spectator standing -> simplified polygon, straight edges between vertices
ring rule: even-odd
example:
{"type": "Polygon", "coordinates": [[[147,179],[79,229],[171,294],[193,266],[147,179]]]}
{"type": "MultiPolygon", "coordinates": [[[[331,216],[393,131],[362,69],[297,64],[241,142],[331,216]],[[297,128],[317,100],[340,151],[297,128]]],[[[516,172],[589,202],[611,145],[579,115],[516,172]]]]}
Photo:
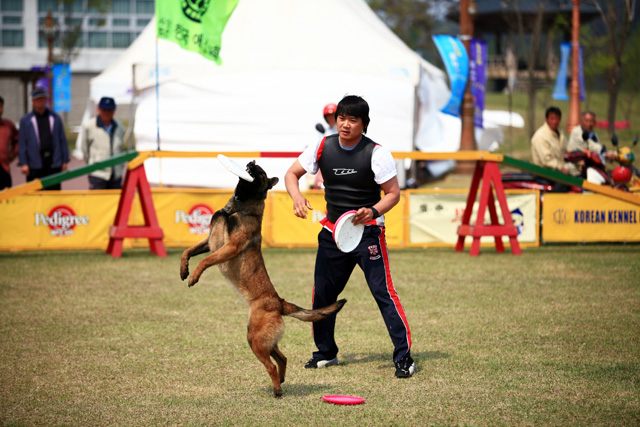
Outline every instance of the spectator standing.
{"type": "MultiPolygon", "coordinates": [[[[121,123],[114,118],[116,104],[113,98],[104,97],[99,100],[98,115],[82,124],[83,140],[82,150],[85,162],[90,165],[107,159],[123,152],[124,140],[124,128],[121,123]]],[[[121,189],[124,164],[119,164],[112,167],[98,170],[89,174],[90,189],[121,189]]]]}
{"type": "Polygon", "coordinates": [[[14,123],[7,119],[3,119],[4,98],[0,97],[0,180],[0,189],[8,188],[12,186],[12,181],[10,171],[10,164],[17,155],[18,153],[18,133],[14,123]]]}
{"type": "MultiPolygon", "coordinates": [[[[58,115],[47,108],[48,93],[45,89],[37,88],[32,91],[31,99],[33,110],[21,118],[19,128],[18,157],[22,173],[26,175],[28,182],[38,178],[42,178],[66,170],[69,159],[68,145],[62,120],[58,115]]],[[[61,185],[57,184],[46,188],[46,190],[61,190],[61,185]]]]}

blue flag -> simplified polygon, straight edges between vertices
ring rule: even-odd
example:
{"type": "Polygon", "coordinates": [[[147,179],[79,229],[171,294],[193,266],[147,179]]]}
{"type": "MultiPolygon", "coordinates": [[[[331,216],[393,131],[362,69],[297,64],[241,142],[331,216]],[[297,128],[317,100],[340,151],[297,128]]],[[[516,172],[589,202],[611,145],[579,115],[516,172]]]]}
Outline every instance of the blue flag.
{"type": "MultiPolygon", "coordinates": [[[[561,63],[557,74],[556,81],[552,98],[559,101],[569,101],[570,99],[567,93],[567,84],[569,61],[571,57],[571,43],[567,42],[561,43],[561,63]]],[[[579,74],[580,100],[585,101],[585,92],[582,53],[582,45],[579,48],[579,74]]]]}
{"type": "Polygon", "coordinates": [[[462,101],[468,77],[469,69],[469,59],[465,47],[459,39],[449,35],[434,35],[433,39],[445,65],[448,74],[451,87],[451,97],[447,105],[441,111],[459,118],[460,116],[462,101]]]}

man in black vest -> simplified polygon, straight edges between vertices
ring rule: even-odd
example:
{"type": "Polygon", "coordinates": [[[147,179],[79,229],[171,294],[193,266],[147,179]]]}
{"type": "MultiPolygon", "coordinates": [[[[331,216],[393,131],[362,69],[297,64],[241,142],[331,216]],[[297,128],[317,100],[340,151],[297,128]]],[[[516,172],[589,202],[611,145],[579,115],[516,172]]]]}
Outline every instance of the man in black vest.
{"type": "MultiPolygon", "coordinates": [[[[369,123],[369,105],[360,97],[351,95],[343,98],[337,106],[336,115],[338,134],[325,137],[316,144],[309,145],[288,170],[285,176],[285,185],[293,201],[294,215],[304,219],[312,205],[301,193],[299,187],[299,179],[307,173],[315,174],[320,170],[324,178],[327,217],[321,222],[323,227],[318,236],[319,243],[314,276],[313,308],[323,307],[336,301],[356,265],[360,266],[380,310],[395,348],[393,356],[396,369],[395,376],[401,378],[411,377],[415,371],[415,364],[410,354],[411,334],[404,310],[393,284],[390,272],[384,225],[384,214],[394,207],[400,199],[400,192],[395,164],[390,152],[364,135],[369,123]],[[348,253],[341,252],[333,239],[331,231],[338,218],[344,213],[351,210],[358,210],[354,219],[354,224],[365,224],[363,237],[356,249],[348,253]],[[385,196],[379,195],[382,189],[385,196]]],[[[336,315],[313,324],[314,339],[317,349],[304,368],[320,368],[338,364],[337,354],[338,350],[334,337],[336,315]]]]}

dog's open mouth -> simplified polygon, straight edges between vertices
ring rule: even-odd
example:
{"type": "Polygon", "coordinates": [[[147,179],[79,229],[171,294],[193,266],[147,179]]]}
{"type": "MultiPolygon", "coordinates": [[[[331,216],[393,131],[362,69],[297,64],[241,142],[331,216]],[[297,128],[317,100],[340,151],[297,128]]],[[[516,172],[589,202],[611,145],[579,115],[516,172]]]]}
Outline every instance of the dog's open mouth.
{"type": "Polygon", "coordinates": [[[257,168],[255,161],[250,161],[252,162],[247,163],[246,167],[246,171],[254,180],[257,175],[253,173],[255,172],[257,168]]]}

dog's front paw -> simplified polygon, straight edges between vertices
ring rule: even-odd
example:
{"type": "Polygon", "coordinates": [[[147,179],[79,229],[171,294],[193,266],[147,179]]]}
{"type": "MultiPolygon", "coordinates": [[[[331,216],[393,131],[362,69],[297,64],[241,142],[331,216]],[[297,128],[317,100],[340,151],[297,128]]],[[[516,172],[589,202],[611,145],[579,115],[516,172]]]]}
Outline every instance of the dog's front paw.
{"type": "Polygon", "coordinates": [[[188,287],[192,287],[193,286],[198,282],[199,278],[192,274],[188,281],[188,287]]]}
{"type": "Polygon", "coordinates": [[[189,270],[188,265],[181,265],[180,270],[180,277],[183,282],[189,275],[189,270]]]}

